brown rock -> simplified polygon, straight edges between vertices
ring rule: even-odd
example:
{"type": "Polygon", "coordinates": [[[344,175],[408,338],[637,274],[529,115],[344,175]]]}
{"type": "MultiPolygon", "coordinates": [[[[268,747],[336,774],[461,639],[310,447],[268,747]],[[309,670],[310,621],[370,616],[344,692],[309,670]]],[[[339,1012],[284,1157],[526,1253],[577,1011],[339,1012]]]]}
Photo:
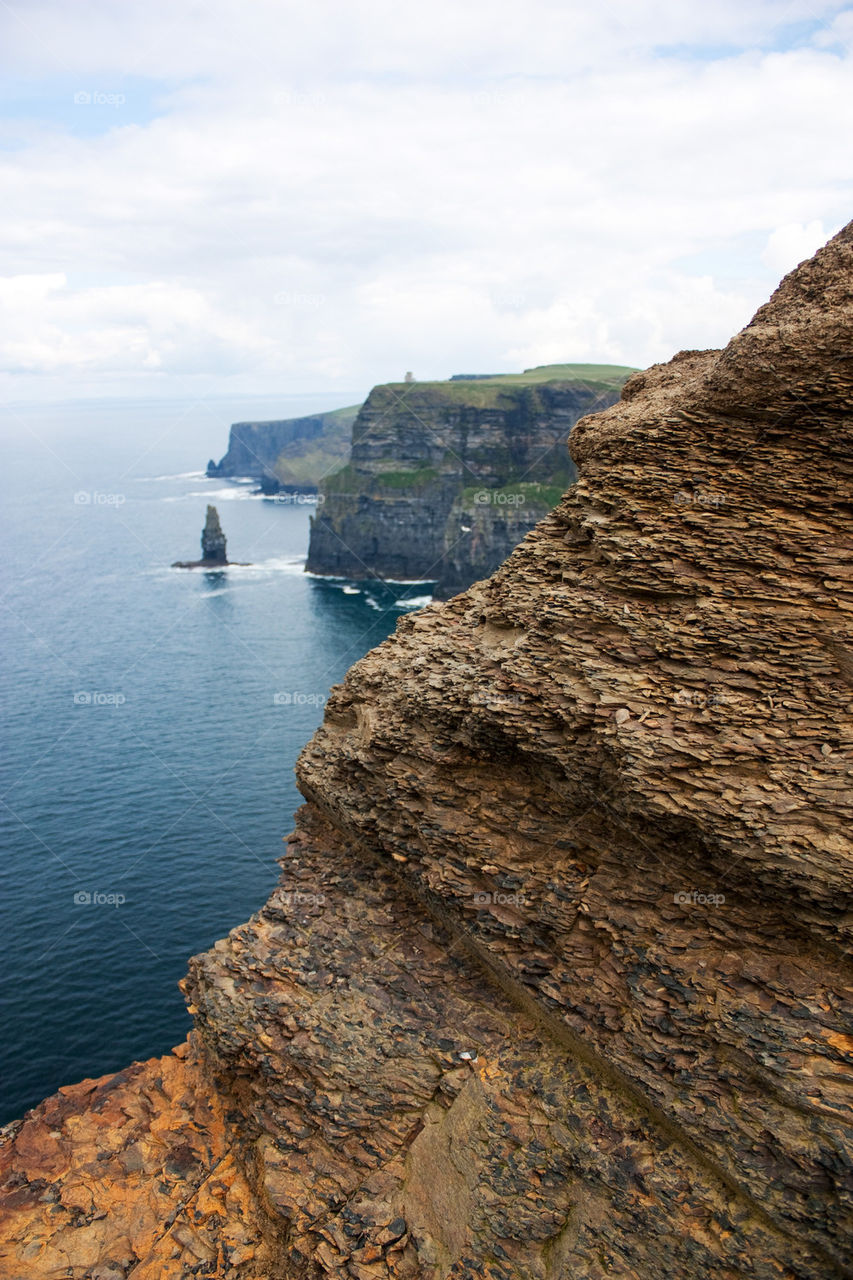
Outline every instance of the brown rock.
{"type": "Polygon", "coordinates": [[[332,691],[323,726],[303,753],[298,774],[306,799],[279,886],[261,912],[191,964],[185,987],[197,1028],[185,1053],[61,1091],[8,1131],[2,1150],[8,1277],[187,1276],[489,1277],[804,1280],[853,1275],[851,892],[853,885],[850,670],[853,636],[853,224],[793,274],[723,352],[686,352],[629,380],[620,404],[579,424],[572,439],[580,480],[492,578],[451,601],[410,615],[332,691]],[[312,894],[317,910],[294,909],[295,893],[312,894]]]}

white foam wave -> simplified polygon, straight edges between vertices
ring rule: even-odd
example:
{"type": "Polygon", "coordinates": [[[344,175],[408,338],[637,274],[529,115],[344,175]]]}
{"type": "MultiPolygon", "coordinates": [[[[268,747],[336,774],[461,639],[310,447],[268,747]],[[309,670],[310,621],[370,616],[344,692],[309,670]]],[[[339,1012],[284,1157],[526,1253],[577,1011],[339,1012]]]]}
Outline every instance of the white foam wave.
{"type": "Polygon", "coordinates": [[[133,477],[134,482],[145,483],[190,479],[197,480],[206,478],[206,472],[200,470],[196,470],[182,473],[169,474],[147,477],[133,477]]]}
{"type": "Polygon", "coordinates": [[[233,487],[199,491],[192,491],[177,495],[164,496],[160,501],[167,502],[177,502],[200,498],[221,501],[248,500],[260,500],[265,496],[261,493],[252,491],[245,487],[233,487]]]}
{"type": "Polygon", "coordinates": [[[351,584],[356,583],[360,589],[368,589],[372,586],[386,586],[390,587],[405,586],[419,586],[430,587],[435,585],[436,579],[423,580],[419,579],[368,578],[361,580],[353,580],[342,576],[319,573],[314,571],[306,571],[306,576],[326,583],[330,585],[339,587],[343,584],[351,584]]]}
{"type": "Polygon", "coordinates": [[[237,577],[256,577],[274,574],[283,574],[289,576],[303,576],[305,561],[304,557],[273,557],[269,559],[251,564],[243,565],[236,564],[226,566],[226,571],[237,577]]]}
{"type": "Polygon", "coordinates": [[[184,575],[195,573],[213,573],[227,575],[229,579],[260,579],[274,575],[297,576],[302,577],[305,563],[304,557],[291,557],[284,556],[269,558],[265,560],[247,564],[230,564],[220,567],[195,566],[192,570],[180,569],[170,565],[164,565],[142,571],[144,576],[184,575]]]}
{"type": "Polygon", "coordinates": [[[421,608],[433,602],[433,595],[423,595],[415,597],[399,599],[394,602],[396,607],[408,610],[421,608]]]}

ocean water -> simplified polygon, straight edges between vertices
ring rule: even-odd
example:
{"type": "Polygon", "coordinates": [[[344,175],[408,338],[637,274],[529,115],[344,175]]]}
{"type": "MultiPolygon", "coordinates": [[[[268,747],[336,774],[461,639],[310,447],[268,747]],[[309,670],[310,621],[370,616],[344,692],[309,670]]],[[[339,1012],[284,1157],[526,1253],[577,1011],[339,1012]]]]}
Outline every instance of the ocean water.
{"type": "Polygon", "coordinates": [[[207,456],[224,453],[230,420],[294,415],[334,405],[304,396],[289,401],[9,406],[0,412],[3,429],[2,497],[5,532],[0,593],[3,661],[0,677],[4,747],[0,774],[5,1014],[0,1050],[1,1122],[18,1115],[62,1084],[118,1069],[135,1059],[165,1052],[185,1036],[189,1023],[177,985],[190,955],[207,947],[263,904],[277,877],[276,861],[300,800],[293,777],[294,760],[320,720],[329,686],[356,660],[393,630],[398,615],[424,601],[424,587],[359,586],[310,578],[303,573],[311,505],[257,498],[248,486],[203,478],[207,456]],[[196,559],[207,502],[217,504],[231,556],[250,565],[211,572],[171,570],[174,559],[196,559]]]}

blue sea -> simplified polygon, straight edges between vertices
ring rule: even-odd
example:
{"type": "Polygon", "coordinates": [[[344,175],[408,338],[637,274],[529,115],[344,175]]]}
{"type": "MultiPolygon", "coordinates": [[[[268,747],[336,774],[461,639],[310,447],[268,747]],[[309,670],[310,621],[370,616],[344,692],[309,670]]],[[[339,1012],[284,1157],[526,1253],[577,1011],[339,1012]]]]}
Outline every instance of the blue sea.
{"type": "MultiPolygon", "coordinates": [[[[5,529],[0,618],[4,659],[0,679],[4,745],[1,782],[5,1034],[0,1040],[1,1122],[16,1116],[64,1083],[122,1068],[132,1060],[166,1052],[184,1038],[190,1024],[177,986],[190,955],[206,948],[262,905],[277,879],[276,860],[300,802],[292,770],[299,751],[322,718],[325,697],[351,664],[392,632],[399,614],[424,602],[424,586],[360,586],[311,578],[303,572],[312,506],[255,497],[252,485],[205,479],[206,460],[225,451],[230,421],[292,416],[337,406],[326,396],[218,401],[100,401],[3,407],[2,494],[5,529]],[[212,572],[172,570],[172,561],[197,559],[207,503],[218,507],[231,558],[249,565],[212,572]]],[[[354,391],[336,403],[355,403],[361,396],[354,391]]]]}

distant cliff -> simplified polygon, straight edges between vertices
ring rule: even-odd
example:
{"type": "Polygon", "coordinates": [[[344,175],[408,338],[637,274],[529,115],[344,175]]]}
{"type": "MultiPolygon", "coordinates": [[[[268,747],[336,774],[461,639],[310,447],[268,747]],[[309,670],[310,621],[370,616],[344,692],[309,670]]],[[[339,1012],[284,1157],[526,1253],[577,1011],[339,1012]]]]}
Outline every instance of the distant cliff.
{"type": "Polygon", "coordinates": [[[354,422],[349,463],[320,484],[324,503],[312,523],[307,569],[312,572],[357,579],[436,580],[438,596],[452,595],[493,571],[557,501],[576,476],[566,445],[571,426],[582,416],[613,404],[631,371],[619,366],[555,366],[540,367],[520,375],[456,378],[443,382],[385,384],[374,388],[354,422]]]}
{"type": "Polygon", "coordinates": [[[349,455],[351,428],[358,412],[358,405],[303,417],[261,422],[242,422],[231,425],[228,450],[218,464],[211,460],[207,468],[208,476],[247,477],[266,482],[273,492],[277,487],[315,490],[323,477],[346,461],[349,455]]]}

